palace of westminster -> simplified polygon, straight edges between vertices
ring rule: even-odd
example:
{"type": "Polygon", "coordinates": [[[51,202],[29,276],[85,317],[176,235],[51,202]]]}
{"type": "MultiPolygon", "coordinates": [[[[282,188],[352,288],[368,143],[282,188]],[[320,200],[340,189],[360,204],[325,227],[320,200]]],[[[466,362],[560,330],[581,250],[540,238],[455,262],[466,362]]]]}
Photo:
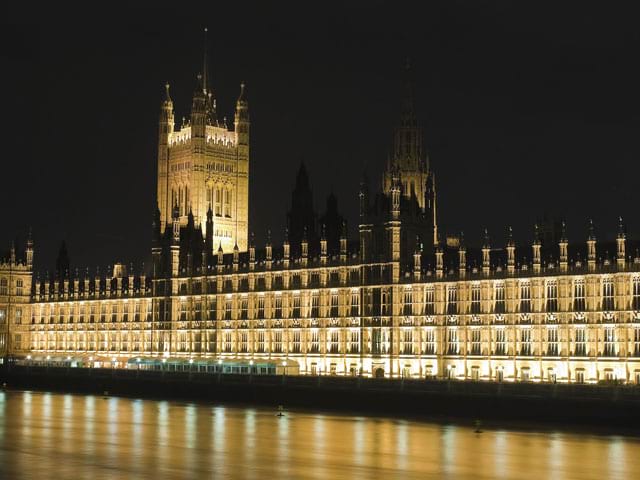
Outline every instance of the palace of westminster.
{"type": "Polygon", "coordinates": [[[486,232],[481,249],[466,248],[463,236],[441,239],[437,225],[435,180],[414,110],[409,82],[379,191],[370,192],[366,181],[360,182],[358,239],[349,239],[334,196],[330,196],[323,216],[314,213],[308,176],[304,166],[298,172],[283,245],[255,245],[248,224],[250,147],[249,107],[243,84],[236,105],[233,130],[217,117],[215,99],[204,71],[194,92],[190,119],[177,128],[168,84],[160,107],[157,182],[158,207],[153,218],[151,265],[139,273],[120,263],[101,273],[71,273],[61,260],[56,275],[42,279],[33,273],[34,244],[29,237],[23,250],[14,245],[0,264],[0,348],[6,359],[87,358],[93,366],[125,367],[132,358],[274,361],[289,367],[286,373],[305,375],[351,375],[468,380],[592,383],[611,381],[640,384],[640,256],[633,256],[621,219],[615,245],[598,242],[593,224],[585,226],[585,241],[569,244],[563,223],[550,230],[536,227],[531,244],[516,248],[509,229],[499,246],[492,245],[486,232]]]}

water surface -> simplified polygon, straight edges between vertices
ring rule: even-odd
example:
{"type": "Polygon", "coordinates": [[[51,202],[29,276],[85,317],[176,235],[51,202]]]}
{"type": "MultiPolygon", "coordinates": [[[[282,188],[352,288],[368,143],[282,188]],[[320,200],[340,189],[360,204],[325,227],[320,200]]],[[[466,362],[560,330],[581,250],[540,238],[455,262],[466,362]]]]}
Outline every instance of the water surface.
{"type": "Polygon", "coordinates": [[[397,479],[463,478],[486,479],[636,479],[640,471],[640,439],[632,437],[559,432],[538,432],[489,428],[478,435],[471,427],[404,420],[295,411],[278,418],[272,410],[191,403],[49,393],[0,391],[0,478],[5,479],[165,479],[397,479]]]}

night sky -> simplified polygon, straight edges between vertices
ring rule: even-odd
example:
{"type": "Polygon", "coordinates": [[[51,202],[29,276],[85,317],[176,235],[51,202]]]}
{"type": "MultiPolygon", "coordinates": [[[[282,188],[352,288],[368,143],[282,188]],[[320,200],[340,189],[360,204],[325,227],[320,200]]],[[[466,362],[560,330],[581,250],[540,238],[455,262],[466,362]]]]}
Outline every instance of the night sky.
{"type": "Polygon", "coordinates": [[[170,10],[158,7],[83,11],[5,11],[0,22],[2,177],[0,192],[0,246],[7,249],[13,237],[24,238],[30,225],[34,233],[37,269],[52,269],[62,239],[67,242],[72,267],[106,265],[118,260],[139,264],[148,256],[156,187],[157,122],[165,81],[170,81],[177,119],[189,115],[196,73],[202,69],[203,26],[209,26],[210,69],[219,112],[231,119],[241,80],[246,81],[251,118],[250,228],[261,246],[269,227],[280,242],[297,168],[303,160],[309,169],[318,212],[324,209],[325,196],[334,191],[354,237],[357,224],[357,195],[360,176],[365,167],[376,191],[399,111],[402,69],[406,56],[413,58],[418,112],[437,179],[439,220],[443,232],[464,231],[468,244],[480,244],[485,225],[495,245],[504,245],[506,225],[512,225],[516,239],[529,245],[535,220],[543,215],[566,219],[569,240],[584,241],[588,217],[593,217],[599,238],[615,235],[618,214],[624,216],[630,237],[637,238],[640,226],[637,213],[640,146],[640,37],[636,11],[619,9],[608,3],[442,2],[433,3],[319,2],[312,9],[305,3],[230,2],[210,8],[176,2],[170,10]]]}

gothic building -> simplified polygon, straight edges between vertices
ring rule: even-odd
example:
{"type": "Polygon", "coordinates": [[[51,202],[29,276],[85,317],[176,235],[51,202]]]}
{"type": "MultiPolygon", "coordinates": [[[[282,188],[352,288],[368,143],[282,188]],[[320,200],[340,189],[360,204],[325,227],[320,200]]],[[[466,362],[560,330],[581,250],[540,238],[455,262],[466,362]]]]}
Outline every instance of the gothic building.
{"type": "Polygon", "coordinates": [[[361,182],[358,198],[360,209],[357,239],[349,240],[335,198],[330,197],[324,214],[318,217],[314,211],[308,174],[300,169],[288,219],[289,233],[280,247],[268,240],[259,248],[247,233],[249,155],[247,103],[241,92],[233,132],[215,118],[215,101],[203,75],[194,94],[192,121],[174,132],[172,104],[168,94],[162,106],[158,162],[158,208],[153,217],[152,271],[146,274],[118,264],[102,275],[87,272],[55,278],[32,278],[33,245],[29,241],[23,258],[13,250],[0,266],[0,321],[2,346],[14,361],[64,361],[68,364],[127,368],[146,361],[211,362],[237,361],[247,365],[270,363],[288,373],[306,375],[350,375],[467,380],[592,383],[614,381],[640,384],[640,259],[621,222],[614,245],[598,242],[594,226],[585,227],[586,240],[570,244],[564,223],[553,239],[536,228],[530,245],[516,246],[509,228],[497,243],[484,231],[481,249],[468,249],[462,236],[454,242],[439,242],[434,179],[408,88],[380,191],[371,192],[367,180],[361,182]]]}
{"type": "Polygon", "coordinates": [[[248,233],[249,128],[249,114],[244,83],[240,87],[240,94],[237,100],[233,128],[229,129],[227,119],[218,117],[214,92],[208,82],[206,53],[203,74],[198,75],[193,97],[190,118],[184,121],[178,130],[175,126],[173,103],[167,83],[165,97],[162,103],[159,123],[157,185],[157,195],[161,230],[172,223],[173,212],[176,207],[181,225],[187,225],[191,213],[195,226],[205,233],[207,211],[211,208],[215,219],[213,235],[213,243],[229,253],[236,245],[241,251],[247,251],[248,233]]]}
{"type": "Polygon", "coordinates": [[[0,257],[0,353],[3,357],[0,362],[4,363],[4,357],[10,352],[24,352],[30,348],[24,342],[28,342],[28,333],[21,333],[22,325],[27,324],[31,309],[32,293],[32,272],[34,249],[30,233],[23,251],[18,250],[15,242],[13,242],[8,252],[0,257]]]}

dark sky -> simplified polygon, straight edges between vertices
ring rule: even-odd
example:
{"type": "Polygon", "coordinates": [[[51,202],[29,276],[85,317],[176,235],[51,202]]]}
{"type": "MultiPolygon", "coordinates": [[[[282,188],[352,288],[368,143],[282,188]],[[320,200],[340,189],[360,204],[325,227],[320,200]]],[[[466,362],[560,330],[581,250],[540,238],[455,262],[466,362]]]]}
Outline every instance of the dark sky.
{"type": "Polygon", "coordinates": [[[141,262],[149,251],[151,215],[155,204],[157,121],[165,80],[171,83],[177,118],[188,114],[196,73],[201,69],[203,26],[209,26],[210,64],[219,110],[231,118],[241,79],[247,82],[252,124],[250,223],[260,245],[269,226],[280,240],[297,167],[303,158],[309,169],[318,210],[323,210],[325,196],[333,189],[355,233],[358,183],[364,166],[376,185],[390,145],[392,128],[398,116],[402,63],[410,55],[415,67],[418,109],[438,183],[439,222],[446,233],[464,230],[468,243],[479,243],[486,225],[495,244],[503,244],[506,225],[513,225],[516,240],[530,242],[534,220],[543,214],[566,218],[570,240],[584,240],[588,217],[593,217],[600,237],[614,235],[617,215],[624,215],[630,236],[636,237],[640,226],[637,213],[640,146],[640,37],[636,12],[605,3],[448,1],[438,2],[400,2],[292,3],[237,2],[209,7],[176,2],[171,9],[158,7],[72,11],[5,11],[0,28],[2,169],[0,246],[33,227],[38,268],[52,268],[60,242],[65,238],[73,266],[104,265],[117,260],[141,262]]]}

